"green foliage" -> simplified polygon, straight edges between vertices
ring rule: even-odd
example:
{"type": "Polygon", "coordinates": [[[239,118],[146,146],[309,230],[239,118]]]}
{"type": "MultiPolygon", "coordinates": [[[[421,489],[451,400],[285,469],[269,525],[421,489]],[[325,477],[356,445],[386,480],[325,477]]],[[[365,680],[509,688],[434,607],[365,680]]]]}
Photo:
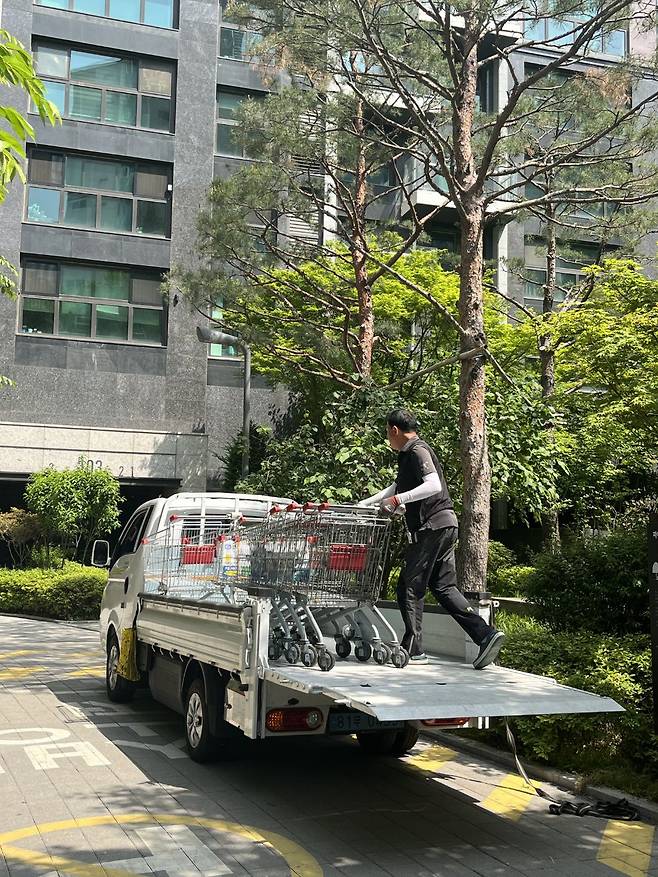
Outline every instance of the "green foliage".
{"type": "Polygon", "coordinates": [[[652,729],[651,674],[651,654],[649,637],[645,635],[609,635],[575,631],[556,632],[536,620],[500,613],[497,622],[508,633],[501,660],[506,667],[549,676],[564,684],[613,698],[628,711],[623,714],[601,714],[590,716],[545,716],[514,720],[513,725],[523,753],[534,759],[567,769],[588,773],[608,767],[611,763],[654,775],[658,762],[658,739],[652,729]]]}
{"type": "Polygon", "coordinates": [[[534,584],[537,574],[536,568],[531,566],[512,566],[508,567],[501,567],[493,573],[487,575],[487,587],[494,596],[527,597],[534,584]]]}
{"type": "Polygon", "coordinates": [[[490,540],[488,544],[488,572],[495,573],[499,568],[513,566],[517,560],[514,551],[503,544],[494,540],[490,540]]]}
{"type": "Polygon", "coordinates": [[[42,530],[38,516],[23,509],[12,507],[8,512],[0,513],[0,539],[7,544],[10,556],[15,566],[23,566],[27,561],[31,547],[35,541],[41,537],[42,530]]]}
{"type": "MultiPolygon", "coordinates": [[[[46,97],[45,87],[36,75],[30,54],[21,43],[4,30],[0,30],[0,85],[16,86],[26,92],[43,121],[47,121],[53,124],[60,119],[57,109],[46,97]]],[[[4,200],[9,183],[16,175],[25,183],[25,175],[20,161],[25,158],[24,141],[34,138],[34,129],[18,111],[8,106],[0,106],[0,150],[0,203],[4,200]]]]}
{"type": "MultiPolygon", "coordinates": [[[[242,432],[240,432],[229,445],[224,455],[218,458],[224,467],[221,483],[221,489],[228,492],[234,491],[237,483],[242,477],[242,457],[244,446],[242,432]]],[[[260,469],[267,452],[268,443],[272,434],[271,429],[251,422],[249,433],[249,469],[251,473],[257,473],[260,469]]]]}
{"type": "Polygon", "coordinates": [[[585,630],[604,633],[629,634],[649,631],[649,617],[647,541],[644,531],[616,531],[608,534],[566,542],[560,552],[540,554],[535,561],[535,574],[527,577],[526,594],[538,607],[538,617],[557,629],[572,631],[585,630]]]}
{"type": "Polygon", "coordinates": [[[27,508],[37,516],[48,544],[56,542],[75,547],[75,554],[84,560],[94,539],[109,533],[119,526],[119,508],[122,501],[118,480],[106,470],[88,468],[82,457],[74,469],[57,470],[48,468],[35,473],[30,477],[25,494],[27,508]]]}
{"type": "MultiPolygon", "coordinates": [[[[553,336],[556,353],[556,392],[551,402],[558,413],[555,452],[560,462],[557,486],[562,513],[579,528],[606,528],[631,504],[650,503],[658,494],[658,377],[658,282],[645,276],[638,264],[625,260],[606,260],[603,268],[589,268],[594,281],[591,294],[576,307],[563,308],[544,321],[546,330],[553,336]]],[[[532,353],[537,327],[533,320],[527,320],[506,337],[510,356],[527,356],[532,353]]]]}
{"type": "Polygon", "coordinates": [[[33,615],[48,618],[69,620],[98,619],[101,598],[107,579],[106,571],[67,562],[61,570],[14,570],[0,569],[0,612],[33,615]]]}

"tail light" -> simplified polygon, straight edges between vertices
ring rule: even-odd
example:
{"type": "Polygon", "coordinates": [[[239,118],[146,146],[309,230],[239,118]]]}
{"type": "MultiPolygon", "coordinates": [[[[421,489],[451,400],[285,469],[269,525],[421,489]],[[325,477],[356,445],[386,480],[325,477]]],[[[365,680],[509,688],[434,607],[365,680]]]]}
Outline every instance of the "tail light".
{"type": "Polygon", "coordinates": [[[271,710],[267,713],[265,725],[270,732],[304,732],[317,730],[323,724],[323,714],[318,708],[281,708],[271,710]]]}
{"type": "Polygon", "coordinates": [[[460,717],[458,718],[453,718],[431,719],[421,720],[421,724],[426,727],[431,727],[462,726],[467,724],[471,719],[468,717],[460,717]]]}

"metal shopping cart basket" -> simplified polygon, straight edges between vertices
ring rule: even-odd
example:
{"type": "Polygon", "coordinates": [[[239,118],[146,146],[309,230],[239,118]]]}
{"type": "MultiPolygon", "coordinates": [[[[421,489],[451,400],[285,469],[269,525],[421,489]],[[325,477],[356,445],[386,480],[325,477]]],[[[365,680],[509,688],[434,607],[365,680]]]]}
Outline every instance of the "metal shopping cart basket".
{"type": "Polygon", "coordinates": [[[308,504],[301,506],[293,503],[285,509],[274,508],[266,521],[261,524],[241,530],[241,539],[249,545],[249,565],[245,575],[239,577],[239,585],[249,593],[269,596],[272,603],[269,651],[270,660],[278,660],[282,655],[291,663],[301,662],[306,666],[317,664],[323,670],[330,670],[336,661],[324,642],[326,638],[334,638],[337,656],[345,660],[353,652],[358,661],[368,661],[371,657],[379,664],[390,662],[397,667],[404,667],[410,658],[401,646],[393,629],[374,604],[380,595],[390,535],[390,521],[379,516],[377,510],[352,505],[308,504]]]}
{"type": "Polygon", "coordinates": [[[242,602],[241,597],[246,599],[246,593],[236,588],[242,557],[239,532],[240,518],[235,516],[172,515],[165,528],[151,536],[145,546],[145,591],[172,597],[222,603],[242,602]]]}

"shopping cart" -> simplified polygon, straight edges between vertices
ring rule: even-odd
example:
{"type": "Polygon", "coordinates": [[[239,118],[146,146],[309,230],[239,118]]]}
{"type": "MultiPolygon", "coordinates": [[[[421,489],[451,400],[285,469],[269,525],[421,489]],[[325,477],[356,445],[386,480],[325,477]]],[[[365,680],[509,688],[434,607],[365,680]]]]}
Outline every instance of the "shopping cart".
{"type": "Polygon", "coordinates": [[[356,659],[363,662],[373,659],[379,664],[390,662],[397,667],[405,667],[410,657],[401,646],[393,629],[375,605],[380,594],[390,535],[390,521],[379,516],[377,510],[353,505],[307,504],[300,506],[294,503],[284,509],[274,508],[265,522],[249,528],[240,528],[241,545],[248,546],[249,563],[243,566],[236,583],[250,594],[270,597],[272,605],[269,648],[270,661],[284,657],[290,663],[302,662],[306,666],[318,665],[323,670],[330,670],[336,661],[325,643],[325,637],[334,639],[337,657],[347,660],[353,649],[356,659]]]}
{"type": "Polygon", "coordinates": [[[145,540],[144,589],[146,593],[155,593],[165,596],[209,602],[226,603],[238,603],[247,595],[235,587],[238,576],[244,572],[240,567],[241,554],[239,529],[241,522],[240,516],[226,516],[172,515],[165,528],[145,540]]]}

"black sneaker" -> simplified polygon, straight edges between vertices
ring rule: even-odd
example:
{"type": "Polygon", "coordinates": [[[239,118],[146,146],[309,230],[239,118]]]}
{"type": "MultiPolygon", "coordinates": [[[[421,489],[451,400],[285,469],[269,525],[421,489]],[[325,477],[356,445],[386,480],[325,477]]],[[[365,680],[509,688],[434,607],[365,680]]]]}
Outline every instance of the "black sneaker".
{"type": "Polygon", "coordinates": [[[503,645],[506,637],[503,631],[493,630],[480,645],[480,650],[478,655],[473,662],[473,667],[478,670],[483,669],[496,660],[503,645]]]}

